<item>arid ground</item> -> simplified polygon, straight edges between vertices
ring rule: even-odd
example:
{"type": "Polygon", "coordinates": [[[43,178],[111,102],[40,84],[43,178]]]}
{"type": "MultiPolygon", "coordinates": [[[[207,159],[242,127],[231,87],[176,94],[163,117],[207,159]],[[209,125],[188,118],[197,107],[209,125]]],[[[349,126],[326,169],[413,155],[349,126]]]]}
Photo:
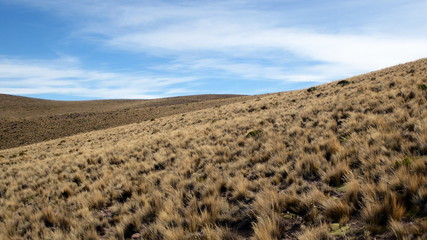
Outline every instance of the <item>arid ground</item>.
{"type": "Polygon", "coordinates": [[[208,108],[241,101],[251,98],[238,95],[200,95],[149,100],[108,100],[86,101],[52,101],[22,97],[0,94],[0,149],[22,146],[43,141],[50,140],[85,132],[110,128],[176,114],[208,108]]]}
{"type": "MultiPolygon", "coordinates": [[[[427,239],[427,58],[421,60],[302,90],[255,96],[229,104],[213,104],[203,110],[175,112],[166,116],[158,115],[149,120],[99,131],[92,131],[57,139],[0,151],[0,239],[258,239],[262,240],[275,239],[427,239]]],[[[25,131],[41,131],[33,125],[25,131]]],[[[127,115],[126,111],[120,109],[120,114],[127,115]]],[[[48,121],[44,128],[53,126],[48,121]]],[[[3,132],[2,139],[10,136],[3,132]]],[[[114,110],[104,114],[107,118],[114,110]]],[[[14,115],[12,110],[6,116],[14,115]]]]}

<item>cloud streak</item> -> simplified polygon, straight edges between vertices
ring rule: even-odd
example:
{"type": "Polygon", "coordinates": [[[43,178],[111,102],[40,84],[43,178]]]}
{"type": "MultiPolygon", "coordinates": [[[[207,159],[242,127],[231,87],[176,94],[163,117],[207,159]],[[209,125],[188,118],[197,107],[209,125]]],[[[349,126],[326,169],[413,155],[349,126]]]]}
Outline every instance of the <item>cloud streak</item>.
{"type": "Polygon", "coordinates": [[[0,58],[0,92],[19,95],[38,94],[59,94],[92,98],[123,98],[124,95],[127,98],[156,98],[168,96],[167,91],[171,91],[178,85],[185,84],[196,80],[195,78],[185,77],[176,77],[143,75],[138,73],[125,73],[105,72],[89,70],[82,68],[75,64],[71,64],[63,59],[48,61],[24,60],[0,58]]]}

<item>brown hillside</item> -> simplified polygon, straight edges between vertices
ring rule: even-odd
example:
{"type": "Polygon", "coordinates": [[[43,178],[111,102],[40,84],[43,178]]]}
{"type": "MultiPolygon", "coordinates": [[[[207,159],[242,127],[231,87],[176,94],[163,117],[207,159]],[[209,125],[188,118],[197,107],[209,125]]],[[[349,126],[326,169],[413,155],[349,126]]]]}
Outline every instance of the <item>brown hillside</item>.
{"type": "Polygon", "coordinates": [[[107,100],[85,101],[53,101],[0,94],[0,149],[5,149],[73,135],[79,133],[109,128],[153,119],[176,114],[242,101],[250,97],[244,97],[237,95],[200,95],[149,100],[107,100]]]}
{"type": "Polygon", "coordinates": [[[327,84],[304,90],[265,95],[238,103],[176,115],[100,131],[91,132],[23,147],[0,151],[0,239],[82,239],[321,239],[427,239],[427,58],[418,61],[327,84]]]}

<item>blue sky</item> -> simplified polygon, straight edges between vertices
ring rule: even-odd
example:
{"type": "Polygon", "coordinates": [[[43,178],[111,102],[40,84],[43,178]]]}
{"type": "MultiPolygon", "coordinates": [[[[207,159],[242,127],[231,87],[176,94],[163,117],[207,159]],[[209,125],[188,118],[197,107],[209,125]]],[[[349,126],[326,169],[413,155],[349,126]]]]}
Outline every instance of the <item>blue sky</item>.
{"type": "Polygon", "coordinates": [[[11,94],[59,100],[75,100],[125,98],[154,98],[184,95],[213,93],[258,94],[299,89],[367,72],[421,58],[427,57],[427,1],[423,0],[346,0],[316,1],[288,0],[230,0],[226,1],[188,0],[173,1],[129,0],[114,1],[108,0],[0,0],[0,93],[11,94]]]}

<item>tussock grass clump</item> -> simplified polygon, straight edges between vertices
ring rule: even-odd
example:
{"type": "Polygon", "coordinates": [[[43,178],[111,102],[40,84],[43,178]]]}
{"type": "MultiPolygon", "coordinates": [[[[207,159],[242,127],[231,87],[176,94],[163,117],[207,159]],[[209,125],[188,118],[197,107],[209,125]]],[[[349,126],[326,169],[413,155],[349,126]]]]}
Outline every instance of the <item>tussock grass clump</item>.
{"type": "Polygon", "coordinates": [[[344,186],[344,192],[343,197],[342,199],[349,204],[349,205],[352,209],[352,212],[361,208],[362,201],[363,195],[362,197],[361,187],[356,179],[354,179],[350,181],[344,186]]]}
{"type": "Polygon", "coordinates": [[[393,219],[390,223],[390,227],[392,231],[397,239],[408,239],[408,235],[415,239],[425,239],[427,236],[427,224],[418,222],[414,224],[410,224],[394,220],[393,219]]]}
{"type": "Polygon", "coordinates": [[[338,222],[342,224],[343,224],[349,221],[350,213],[351,209],[349,205],[345,201],[335,200],[329,200],[324,203],[324,210],[323,212],[327,219],[333,222],[338,222]]]}
{"type": "Polygon", "coordinates": [[[257,223],[253,225],[254,231],[254,239],[265,240],[269,240],[278,239],[281,237],[281,233],[279,223],[279,216],[275,215],[273,215],[273,216],[261,218],[258,219],[257,223]]]}
{"type": "Polygon", "coordinates": [[[395,196],[391,193],[384,193],[384,199],[380,200],[380,199],[369,201],[368,199],[362,211],[362,218],[366,221],[368,230],[374,232],[380,232],[385,231],[390,221],[394,220],[398,221],[402,219],[406,212],[405,208],[402,204],[398,202],[395,196]]]}
{"type": "Polygon", "coordinates": [[[349,167],[345,164],[339,164],[336,167],[331,169],[325,174],[324,181],[331,186],[336,187],[338,187],[344,184],[346,180],[346,175],[351,172],[350,171],[349,167]]]}
{"type": "Polygon", "coordinates": [[[415,208],[416,208],[416,214],[422,217],[427,217],[427,189],[419,189],[415,196],[413,197],[412,202],[413,203],[415,208]]]}
{"type": "Polygon", "coordinates": [[[320,166],[321,162],[319,161],[320,157],[321,156],[311,155],[303,155],[301,159],[297,161],[297,165],[296,168],[298,173],[306,180],[319,180],[320,176],[320,170],[321,172],[320,166]]]}
{"type": "Polygon", "coordinates": [[[92,193],[91,193],[88,200],[89,204],[90,207],[96,209],[101,209],[106,204],[106,200],[102,193],[100,191],[96,191],[92,193]]]}
{"type": "Polygon", "coordinates": [[[334,239],[329,233],[329,227],[325,224],[324,224],[317,227],[311,228],[306,230],[303,234],[298,237],[298,240],[330,240],[334,239]]]}

